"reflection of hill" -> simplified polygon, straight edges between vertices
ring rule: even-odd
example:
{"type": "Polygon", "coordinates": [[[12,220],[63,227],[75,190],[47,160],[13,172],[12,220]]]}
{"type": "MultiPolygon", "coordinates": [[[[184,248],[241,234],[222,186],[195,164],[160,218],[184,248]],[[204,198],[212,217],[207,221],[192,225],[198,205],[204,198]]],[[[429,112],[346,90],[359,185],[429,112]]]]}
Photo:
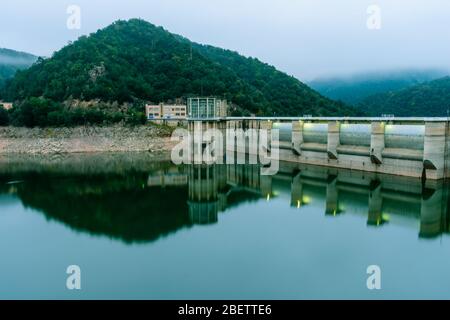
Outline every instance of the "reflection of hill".
{"type": "Polygon", "coordinates": [[[78,231],[87,232],[94,235],[105,235],[128,243],[151,241],[187,226],[191,226],[187,206],[187,185],[163,188],[155,187],[147,187],[149,172],[166,172],[172,167],[169,162],[159,161],[147,153],[137,154],[113,154],[69,155],[54,158],[35,156],[8,158],[0,158],[0,194],[12,193],[19,197],[25,206],[41,211],[48,219],[59,221],[78,231]]]}
{"type": "Polygon", "coordinates": [[[85,177],[78,177],[50,180],[45,176],[36,176],[30,181],[18,186],[17,194],[26,206],[42,211],[47,218],[60,221],[79,231],[85,231],[95,235],[106,234],[113,238],[117,238],[127,242],[136,242],[151,241],[186,226],[190,225],[186,207],[187,195],[187,188],[167,188],[163,190],[159,188],[145,188],[147,175],[138,174],[134,176],[123,178],[117,178],[99,177],[95,178],[85,177]],[[184,201],[171,201],[173,197],[177,199],[184,198],[184,201]]]}
{"type": "MultiPolygon", "coordinates": [[[[245,202],[258,200],[263,196],[256,190],[240,185],[227,186],[227,168],[223,166],[208,170],[207,180],[203,180],[205,172],[196,177],[192,174],[189,180],[187,174],[192,168],[177,167],[166,161],[158,161],[146,154],[113,154],[107,155],[93,154],[91,155],[71,155],[56,157],[19,157],[11,161],[4,158],[0,159],[0,194],[15,194],[26,206],[42,212],[48,219],[61,222],[75,230],[96,235],[105,235],[129,243],[154,241],[158,238],[194,224],[215,223],[219,212],[245,202]],[[198,195],[197,188],[201,191],[198,195]],[[189,185],[191,192],[189,196],[189,185]]],[[[244,178],[250,175],[242,173],[244,178]]]]}

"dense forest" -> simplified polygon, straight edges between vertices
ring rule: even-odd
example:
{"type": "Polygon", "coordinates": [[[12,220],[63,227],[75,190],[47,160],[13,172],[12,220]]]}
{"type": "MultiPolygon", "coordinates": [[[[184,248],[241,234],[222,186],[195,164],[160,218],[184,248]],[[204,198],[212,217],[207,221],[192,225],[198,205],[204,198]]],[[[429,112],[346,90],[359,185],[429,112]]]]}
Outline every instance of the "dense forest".
{"type": "Polygon", "coordinates": [[[340,100],[346,103],[353,105],[357,104],[368,97],[376,94],[399,90],[403,89],[426,82],[441,78],[450,74],[448,70],[440,69],[407,69],[403,70],[372,72],[358,74],[349,76],[318,79],[310,82],[307,84],[323,95],[331,99],[340,100]]]}
{"type": "Polygon", "coordinates": [[[422,116],[426,117],[441,116],[447,116],[450,109],[450,77],[445,77],[436,80],[401,90],[384,93],[371,96],[363,100],[359,105],[360,108],[367,111],[370,115],[377,116],[384,114],[393,114],[396,116],[422,116]]]}
{"type": "Polygon", "coordinates": [[[256,59],[242,56],[235,52],[197,44],[140,19],[133,19],[128,21],[119,21],[88,36],[83,36],[54,54],[51,58],[38,60],[31,68],[17,73],[15,77],[7,82],[0,94],[6,100],[15,102],[15,110],[9,113],[6,121],[15,125],[37,126],[64,125],[87,123],[116,122],[126,119],[135,124],[146,120],[142,112],[144,100],[157,103],[192,95],[212,95],[222,97],[232,102],[234,115],[273,115],[298,116],[306,114],[354,116],[363,113],[354,108],[324,97],[296,79],[277,70],[273,67],[256,59]],[[67,101],[98,101],[104,107],[76,108],[67,101]],[[129,106],[116,108],[106,107],[112,105],[129,106]]]}

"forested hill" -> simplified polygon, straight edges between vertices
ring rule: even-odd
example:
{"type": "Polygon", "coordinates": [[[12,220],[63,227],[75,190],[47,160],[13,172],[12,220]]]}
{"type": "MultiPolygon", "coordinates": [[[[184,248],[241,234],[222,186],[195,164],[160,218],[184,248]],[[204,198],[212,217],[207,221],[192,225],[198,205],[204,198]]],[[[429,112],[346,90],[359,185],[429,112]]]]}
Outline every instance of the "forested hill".
{"type": "Polygon", "coordinates": [[[7,83],[2,94],[7,100],[20,101],[34,97],[43,97],[48,101],[61,102],[71,99],[87,101],[98,99],[103,101],[124,103],[139,100],[151,101],[156,103],[191,95],[212,95],[224,97],[239,107],[235,112],[243,114],[299,116],[304,114],[321,115],[356,115],[361,113],[353,108],[324,97],[293,77],[287,75],[256,59],[243,57],[237,53],[208,46],[198,45],[143,20],[133,19],[128,21],[119,21],[88,36],[84,36],[57,52],[50,59],[41,59],[29,69],[19,72],[16,77],[7,83]]]}
{"type": "Polygon", "coordinates": [[[12,78],[15,74],[17,70],[25,69],[31,66],[37,59],[37,57],[28,53],[20,52],[8,49],[0,48],[0,88],[8,78],[12,78]]]}
{"type": "MultiPolygon", "coordinates": [[[[206,57],[226,68],[235,74],[238,78],[247,83],[254,89],[254,92],[261,92],[265,98],[267,107],[263,107],[265,115],[272,115],[272,113],[279,115],[302,115],[306,114],[321,115],[361,115],[361,112],[356,112],[350,107],[340,102],[333,101],[324,97],[297,79],[284,73],[279,71],[274,67],[262,62],[255,58],[246,58],[236,52],[206,45],[194,44],[194,48],[206,57]]],[[[242,96],[238,98],[243,101],[242,105],[244,106],[250,103],[251,97],[242,96]]]]}
{"type": "Polygon", "coordinates": [[[422,116],[426,117],[441,116],[447,116],[447,113],[450,108],[450,77],[445,77],[440,79],[418,85],[405,89],[371,96],[362,101],[358,106],[372,116],[378,116],[382,114],[393,114],[396,116],[422,116]]]}

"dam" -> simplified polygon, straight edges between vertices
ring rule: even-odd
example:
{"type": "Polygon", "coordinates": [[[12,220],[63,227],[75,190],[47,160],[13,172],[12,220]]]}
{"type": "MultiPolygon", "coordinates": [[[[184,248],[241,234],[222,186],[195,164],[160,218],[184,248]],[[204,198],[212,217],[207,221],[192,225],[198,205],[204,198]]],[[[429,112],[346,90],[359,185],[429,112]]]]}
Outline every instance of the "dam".
{"type": "MultiPolygon", "coordinates": [[[[449,118],[422,118],[378,117],[374,118],[360,117],[217,117],[213,118],[188,118],[188,130],[197,135],[210,129],[217,129],[224,132],[230,130],[240,130],[244,132],[252,129],[269,131],[269,137],[273,131],[277,130],[279,139],[271,139],[269,149],[276,146],[279,151],[279,160],[300,164],[306,164],[403,176],[434,180],[446,179],[449,175],[448,169],[449,137],[449,118]]],[[[242,152],[233,142],[231,149],[227,143],[227,151],[242,152]]],[[[248,144],[244,152],[251,153],[248,144]]]]}

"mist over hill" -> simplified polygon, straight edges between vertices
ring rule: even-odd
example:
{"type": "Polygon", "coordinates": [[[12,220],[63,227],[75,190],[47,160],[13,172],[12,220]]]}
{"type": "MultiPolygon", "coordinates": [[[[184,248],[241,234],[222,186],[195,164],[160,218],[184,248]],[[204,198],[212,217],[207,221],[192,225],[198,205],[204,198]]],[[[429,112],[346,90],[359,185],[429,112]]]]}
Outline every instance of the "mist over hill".
{"type": "Polygon", "coordinates": [[[356,104],[368,97],[375,94],[399,90],[422,83],[434,80],[445,76],[450,75],[450,71],[443,69],[410,69],[408,70],[386,71],[363,73],[350,76],[340,77],[324,78],[315,80],[308,83],[311,87],[330,99],[339,100],[343,101],[349,104],[356,104]]]}
{"type": "Polygon", "coordinates": [[[0,48],[0,87],[4,84],[6,80],[12,78],[18,70],[22,70],[27,68],[31,66],[37,59],[37,57],[31,54],[15,51],[10,49],[0,48]]]}

